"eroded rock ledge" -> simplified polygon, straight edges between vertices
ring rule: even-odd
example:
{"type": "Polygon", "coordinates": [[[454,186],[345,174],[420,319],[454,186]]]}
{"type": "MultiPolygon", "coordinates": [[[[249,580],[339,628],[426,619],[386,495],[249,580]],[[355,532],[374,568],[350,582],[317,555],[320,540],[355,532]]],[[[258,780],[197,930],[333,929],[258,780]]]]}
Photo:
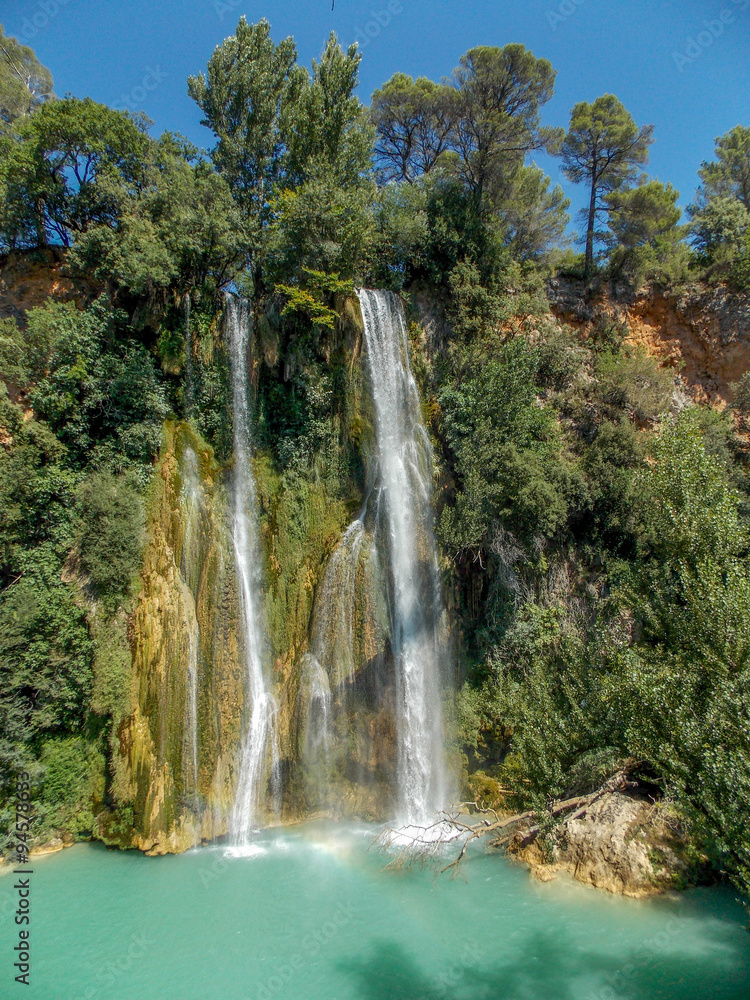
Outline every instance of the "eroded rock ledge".
{"type": "Polygon", "coordinates": [[[550,881],[561,871],[567,871],[580,882],[630,897],[640,898],[683,886],[690,880],[690,866],[687,856],[688,845],[681,824],[665,807],[637,791],[609,791],[591,803],[581,815],[573,816],[556,830],[544,847],[533,828],[519,828],[507,844],[511,855],[529,864],[533,875],[543,881],[550,881]]]}

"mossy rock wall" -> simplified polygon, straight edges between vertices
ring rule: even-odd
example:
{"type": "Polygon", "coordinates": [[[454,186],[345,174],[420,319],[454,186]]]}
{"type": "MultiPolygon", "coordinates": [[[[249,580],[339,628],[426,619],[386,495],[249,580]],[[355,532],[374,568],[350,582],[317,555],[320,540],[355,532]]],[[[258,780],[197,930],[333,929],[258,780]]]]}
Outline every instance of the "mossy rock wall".
{"type": "Polygon", "coordinates": [[[239,611],[233,561],[227,527],[225,479],[210,450],[189,425],[168,423],[151,497],[141,590],[131,624],[133,661],[132,710],[121,731],[121,752],[127,760],[128,787],[120,789],[120,804],[132,804],[135,818],[135,845],[150,850],[177,850],[225,834],[233,797],[244,700],[244,673],[239,642],[239,611]],[[190,773],[192,751],[185,738],[190,646],[196,622],[198,626],[198,680],[197,703],[198,760],[197,789],[190,773]],[[196,461],[197,483],[186,484],[186,469],[196,461]]]}
{"type": "MultiPolygon", "coordinates": [[[[392,812],[396,762],[395,681],[390,652],[382,566],[372,541],[373,524],[365,524],[369,542],[353,569],[351,602],[353,668],[347,672],[329,663],[331,744],[324,775],[307,754],[307,723],[311,694],[304,668],[324,601],[324,583],[347,528],[362,511],[371,485],[374,442],[372,406],[362,362],[362,322],[357,299],[338,301],[340,321],[336,330],[315,333],[288,326],[273,304],[257,319],[250,345],[251,401],[256,417],[255,461],[264,587],[263,595],[270,677],[276,701],[281,784],[281,820],[293,821],[314,813],[384,820],[392,812]]],[[[245,702],[245,663],[230,522],[229,489],[232,460],[222,465],[191,423],[168,421],[151,493],[141,589],[130,623],[132,666],[131,711],[121,726],[115,797],[120,814],[133,809],[133,845],[154,853],[178,851],[227,834],[236,787],[244,720],[249,707],[245,702]],[[195,788],[186,729],[190,645],[198,622],[198,780],[195,788]]]]}

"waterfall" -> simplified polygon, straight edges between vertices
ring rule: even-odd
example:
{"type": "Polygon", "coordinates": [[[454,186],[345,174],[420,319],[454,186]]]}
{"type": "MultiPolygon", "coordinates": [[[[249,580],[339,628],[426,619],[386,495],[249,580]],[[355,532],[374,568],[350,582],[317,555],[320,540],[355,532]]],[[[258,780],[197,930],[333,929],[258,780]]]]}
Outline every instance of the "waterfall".
{"type": "Polygon", "coordinates": [[[321,590],[320,599],[316,604],[312,633],[311,650],[317,661],[324,665],[332,684],[338,686],[350,680],[355,672],[355,645],[354,636],[356,588],[356,577],[365,536],[364,524],[358,517],[347,529],[331,557],[326,570],[321,590]]]}
{"type": "Polygon", "coordinates": [[[181,564],[181,572],[186,584],[186,600],[193,615],[189,634],[188,663],[187,673],[183,765],[184,788],[192,791],[196,806],[198,798],[198,655],[200,634],[196,610],[196,602],[200,572],[198,557],[200,542],[200,523],[202,508],[202,495],[198,459],[195,449],[188,445],[183,454],[181,466],[182,478],[181,499],[185,509],[184,519],[185,531],[181,564]]]}
{"type": "Polygon", "coordinates": [[[258,534],[255,486],[251,463],[250,415],[247,396],[248,384],[247,361],[251,316],[248,302],[227,295],[227,330],[229,343],[233,406],[234,452],[232,535],[238,579],[246,671],[247,723],[242,746],[239,778],[230,829],[237,845],[244,845],[257,824],[269,777],[274,781],[278,770],[278,746],[276,734],[276,702],[269,688],[264,667],[265,640],[262,626],[260,600],[261,588],[261,562],[257,542],[258,534]]]}
{"type": "Polygon", "coordinates": [[[304,737],[302,750],[307,771],[308,803],[318,807],[326,806],[329,786],[332,698],[328,676],[318,660],[312,653],[306,653],[302,659],[302,697],[299,708],[301,722],[304,727],[304,737]]]}
{"type": "Polygon", "coordinates": [[[190,293],[186,292],[184,298],[185,324],[185,363],[186,367],[185,388],[185,406],[184,404],[185,416],[188,420],[191,417],[194,406],[194,382],[193,359],[193,350],[191,330],[191,304],[190,293]]]}
{"type": "Polygon", "coordinates": [[[363,317],[366,358],[374,402],[377,461],[377,495],[380,524],[387,553],[391,644],[396,667],[399,823],[408,824],[428,822],[438,810],[446,806],[447,785],[443,752],[444,732],[441,704],[441,647],[439,629],[441,606],[437,554],[431,519],[431,447],[421,419],[418,391],[409,367],[406,322],[397,297],[389,292],[360,290],[359,295],[363,317]]]}
{"type": "Polygon", "coordinates": [[[198,796],[198,709],[197,702],[199,627],[196,619],[190,633],[186,714],[187,726],[186,739],[190,752],[189,758],[192,769],[190,776],[191,785],[196,801],[198,796]]]}

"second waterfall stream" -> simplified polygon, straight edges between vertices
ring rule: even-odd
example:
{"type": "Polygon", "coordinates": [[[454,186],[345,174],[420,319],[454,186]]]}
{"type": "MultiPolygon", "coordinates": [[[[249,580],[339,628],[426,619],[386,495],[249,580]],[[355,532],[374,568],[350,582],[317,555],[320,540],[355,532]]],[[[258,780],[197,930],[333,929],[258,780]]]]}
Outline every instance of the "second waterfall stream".
{"type": "Polygon", "coordinates": [[[377,505],[377,527],[388,564],[386,579],[392,650],[396,675],[396,718],[398,749],[398,822],[404,825],[429,822],[447,803],[448,790],[444,757],[445,732],[441,702],[442,686],[442,648],[440,629],[442,613],[437,552],[432,523],[431,488],[432,472],[430,443],[421,417],[418,391],[409,364],[407,329],[402,305],[391,292],[363,290],[359,294],[364,324],[366,360],[374,403],[377,472],[373,500],[377,505]]]}

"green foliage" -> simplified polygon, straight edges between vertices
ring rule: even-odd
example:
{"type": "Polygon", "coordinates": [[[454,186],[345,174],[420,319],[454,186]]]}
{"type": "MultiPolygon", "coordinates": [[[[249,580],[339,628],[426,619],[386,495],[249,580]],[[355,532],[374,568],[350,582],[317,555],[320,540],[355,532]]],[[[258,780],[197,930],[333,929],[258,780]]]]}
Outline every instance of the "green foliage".
{"type": "Polygon", "coordinates": [[[269,233],[267,244],[270,276],[278,281],[284,278],[297,278],[307,269],[339,274],[351,279],[361,278],[367,272],[375,236],[375,225],[372,210],[374,187],[366,182],[351,188],[340,187],[331,179],[323,176],[309,181],[297,189],[284,189],[273,203],[273,225],[269,233]]]}
{"type": "Polygon", "coordinates": [[[704,204],[714,198],[735,198],[750,212],[750,127],[738,125],[723,136],[717,138],[715,150],[717,160],[708,162],[704,161],[698,173],[703,183],[698,192],[699,204],[704,204]]]}
{"type": "Polygon", "coordinates": [[[415,80],[403,73],[397,73],[372,95],[371,115],[378,137],[375,150],[381,180],[414,182],[419,176],[427,174],[433,169],[442,153],[449,149],[457,108],[457,94],[454,88],[421,77],[415,80]]]}
{"type": "Polygon", "coordinates": [[[691,229],[696,247],[707,263],[732,263],[743,246],[746,234],[750,226],[750,212],[738,198],[717,196],[711,199],[703,209],[693,215],[691,229]]]}
{"type": "Polygon", "coordinates": [[[81,526],[77,541],[80,566],[95,594],[107,603],[115,606],[129,595],[133,589],[135,576],[139,568],[144,538],[145,520],[141,498],[133,480],[123,476],[117,477],[108,472],[96,472],[91,475],[83,485],[80,492],[81,526]]]}
{"type": "Polygon", "coordinates": [[[627,277],[636,288],[646,281],[673,285],[682,283],[687,279],[691,253],[682,241],[683,229],[678,225],[682,210],[676,205],[679,194],[670,184],[664,185],[656,180],[647,181],[634,187],[617,189],[605,196],[610,235],[607,239],[611,246],[610,267],[614,275],[627,277]]]}
{"type": "Polygon", "coordinates": [[[53,80],[50,71],[41,64],[31,48],[20,43],[15,37],[5,35],[2,25],[0,25],[0,136],[7,131],[14,121],[30,113],[43,102],[52,97],[53,80]]]}
{"type": "Polygon", "coordinates": [[[29,314],[29,338],[27,349],[46,370],[29,395],[35,411],[51,428],[67,449],[67,461],[78,468],[90,462],[117,471],[130,467],[143,470],[158,451],[162,421],[168,412],[163,385],[151,357],[142,346],[132,342],[113,341],[111,326],[112,317],[102,302],[81,313],[73,304],[49,302],[29,314]],[[44,353],[34,349],[34,345],[44,345],[44,353]]]}
{"type": "Polygon", "coordinates": [[[648,160],[648,148],[652,140],[653,126],[638,127],[630,114],[614,95],[606,94],[591,103],[580,102],[572,109],[569,129],[560,149],[564,172],[573,183],[587,182],[590,191],[589,208],[582,213],[586,226],[586,275],[590,275],[594,262],[594,245],[597,238],[596,224],[605,207],[604,198],[622,187],[636,177],[636,168],[648,160]]]}
{"type": "Polygon", "coordinates": [[[327,179],[335,186],[346,189],[358,187],[363,176],[370,173],[374,134],[364,107],[354,94],[358,85],[361,56],[355,43],[344,53],[332,31],[319,62],[314,59],[312,77],[302,89],[297,100],[290,105],[285,137],[288,150],[284,184],[297,187],[312,179],[327,179]]]}
{"type": "Polygon", "coordinates": [[[462,57],[453,75],[453,82],[459,92],[457,122],[454,130],[453,145],[460,158],[456,167],[480,212],[484,207],[485,199],[492,199],[494,186],[502,182],[503,170],[520,162],[524,154],[534,149],[553,147],[563,137],[557,131],[540,127],[540,107],[553,96],[556,74],[548,60],[537,58],[520,44],[508,44],[503,49],[483,46],[472,49],[462,57]]]}
{"type": "Polygon", "coordinates": [[[91,710],[99,716],[112,718],[113,732],[117,732],[117,725],[130,709],[131,654],[127,633],[127,616],[122,612],[113,618],[102,620],[94,619],[91,624],[94,644],[93,684],[90,703],[91,710]]]}
{"type": "Polygon", "coordinates": [[[323,297],[337,294],[346,296],[355,293],[351,282],[340,280],[338,274],[330,274],[305,268],[305,288],[277,284],[277,291],[288,298],[281,312],[282,316],[299,313],[307,317],[314,325],[334,329],[338,318],[338,313],[324,304],[323,297]]]}
{"type": "Polygon", "coordinates": [[[92,801],[102,801],[104,786],[104,758],[95,746],[79,737],[67,737],[44,741],[40,756],[44,769],[41,807],[44,811],[43,824],[47,829],[60,828],[70,833],[90,836],[94,825],[92,801]]]}
{"type": "Polygon", "coordinates": [[[536,58],[521,45],[508,45],[503,48],[477,47],[463,56],[448,85],[397,74],[373,95],[371,115],[377,130],[376,159],[380,181],[390,181],[381,193],[378,217],[380,231],[378,273],[387,284],[399,285],[418,275],[442,284],[449,274],[455,286],[478,285],[496,300],[498,275],[508,263],[509,250],[518,261],[539,260],[564,239],[568,202],[537,167],[524,165],[524,155],[537,148],[553,148],[562,136],[540,125],[540,107],[552,97],[555,74],[548,61],[536,58]],[[478,277],[456,271],[457,266],[476,270],[478,277]]]}
{"type": "Polygon", "coordinates": [[[654,419],[665,411],[671,400],[673,388],[673,379],[668,369],[661,368],[645,350],[637,348],[628,348],[615,352],[604,350],[598,355],[596,366],[600,396],[608,408],[624,412],[630,417],[641,423],[654,419]]]}
{"type": "Polygon", "coordinates": [[[537,405],[535,381],[539,358],[520,338],[501,347],[496,358],[470,359],[454,384],[444,389],[439,398],[442,415],[442,431],[454,457],[458,485],[454,504],[444,507],[440,523],[441,538],[452,550],[487,548],[500,523],[507,523],[524,538],[554,534],[568,514],[568,495],[573,493],[572,472],[559,459],[556,427],[553,414],[537,405]]]}
{"type": "Polygon", "coordinates": [[[247,236],[242,218],[228,185],[206,162],[198,158],[196,149],[179,137],[166,133],[158,141],[149,143],[144,161],[144,178],[139,186],[122,197],[117,227],[104,222],[90,227],[78,237],[68,257],[68,264],[74,273],[90,276],[108,283],[112,290],[124,289],[137,296],[163,294],[169,289],[208,288],[212,291],[228,282],[245,262],[247,236]]]}
{"type": "Polygon", "coordinates": [[[291,111],[307,81],[305,71],[296,64],[297,50],[290,37],[275,45],[270,37],[270,24],[264,19],[250,26],[242,16],[234,34],[215,49],[205,74],[189,77],[188,92],[204,113],[203,123],[212,129],[218,141],[212,153],[214,163],[228,184],[250,224],[252,243],[257,250],[262,228],[268,218],[268,200],[283,170],[282,154],[291,111]]]}
{"type": "Polygon", "coordinates": [[[0,142],[0,188],[4,193],[0,215],[0,239],[7,247],[42,246],[54,241],[68,246],[77,235],[98,224],[116,225],[124,199],[143,182],[144,166],[149,141],[137,123],[129,116],[88,99],[65,98],[43,104],[35,112],[16,121],[9,135],[0,142]]]}
{"type": "MultiPolygon", "coordinates": [[[[640,549],[627,563],[613,563],[602,584],[576,589],[567,564],[549,565],[542,576],[527,563],[515,563],[516,601],[487,659],[484,681],[464,695],[464,740],[482,766],[492,765],[500,783],[515,789],[519,802],[540,808],[545,798],[595,789],[626,760],[632,761],[673,800],[693,831],[746,891],[750,872],[748,793],[750,789],[750,742],[747,737],[748,683],[750,672],[750,567],[747,523],[728,467],[709,451],[711,430],[697,408],[664,422],[654,441],[648,465],[630,424],[603,423],[581,462],[592,488],[596,524],[604,539],[635,532],[640,549]],[[499,725],[506,726],[502,742],[491,738],[499,725]]],[[[599,561],[596,576],[607,572],[599,561]]]]}
{"type": "Polygon", "coordinates": [[[657,180],[652,180],[631,188],[613,190],[606,195],[609,226],[615,239],[626,249],[653,244],[657,239],[674,233],[681,216],[681,210],[677,207],[678,191],[670,184],[665,185],[657,180]]]}

